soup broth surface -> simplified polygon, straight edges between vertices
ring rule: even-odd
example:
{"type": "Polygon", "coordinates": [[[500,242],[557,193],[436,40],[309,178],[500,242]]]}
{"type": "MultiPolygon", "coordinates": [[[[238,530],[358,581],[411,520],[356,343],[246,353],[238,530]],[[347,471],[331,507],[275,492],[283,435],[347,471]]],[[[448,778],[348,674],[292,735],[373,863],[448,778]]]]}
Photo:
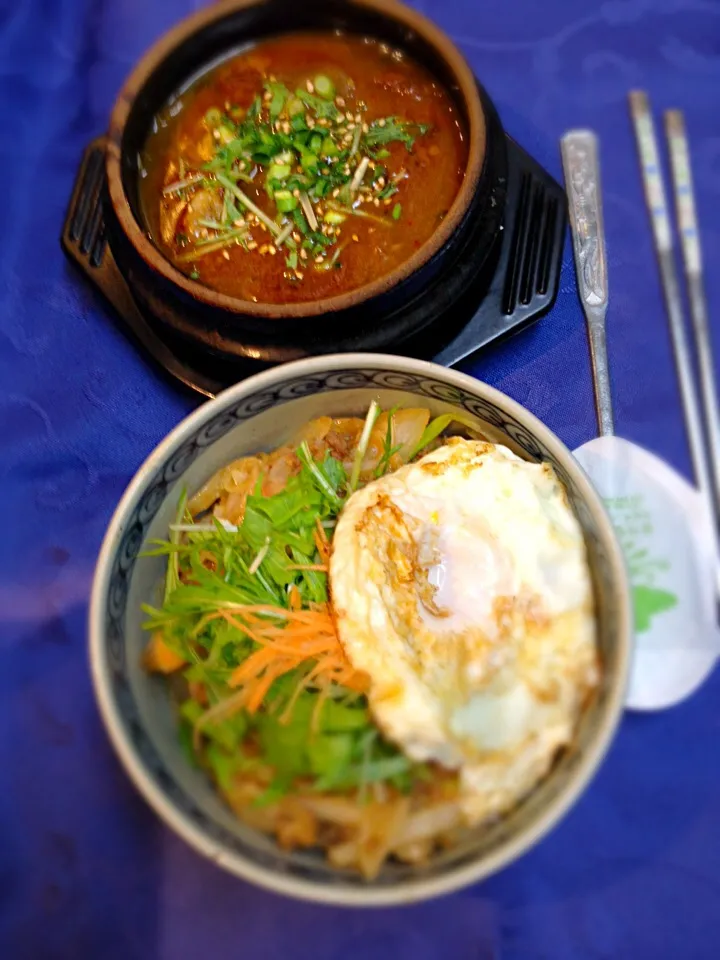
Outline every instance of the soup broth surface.
{"type": "Polygon", "coordinates": [[[141,205],[151,239],[169,260],[186,275],[226,295],[255,302],[284,304],[324,299],[352,291],[392,272],[422,247],[445,217],[461,185],[467,160],[466,137],[461,118],[448,92],[425,69],[402,53],[372,39],[333,34],[297,34],[264,41],[212,68],[177,96],[157,116],[141,157],[141,205]]]}

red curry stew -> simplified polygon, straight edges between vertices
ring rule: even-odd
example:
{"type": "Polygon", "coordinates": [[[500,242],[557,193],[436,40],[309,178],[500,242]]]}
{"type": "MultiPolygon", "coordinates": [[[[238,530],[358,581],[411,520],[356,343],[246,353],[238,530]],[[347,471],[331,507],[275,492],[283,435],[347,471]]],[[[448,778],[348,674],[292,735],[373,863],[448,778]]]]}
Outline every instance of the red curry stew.
{"type": "Polygon", "coordinates": [[[169,260],[185,274],[224,294],[254,302],[292,303],[338,296],[373,281],[397,268],[428,240],[446,214],[459,190],[467,159],[466,137],[457,111],[449,95],[423,67],[376,41],[351,36],[301,34],[265,41],[215,67],[179,95],[159,114],[142,156],[141,198],[151,237],[169,260]]]}

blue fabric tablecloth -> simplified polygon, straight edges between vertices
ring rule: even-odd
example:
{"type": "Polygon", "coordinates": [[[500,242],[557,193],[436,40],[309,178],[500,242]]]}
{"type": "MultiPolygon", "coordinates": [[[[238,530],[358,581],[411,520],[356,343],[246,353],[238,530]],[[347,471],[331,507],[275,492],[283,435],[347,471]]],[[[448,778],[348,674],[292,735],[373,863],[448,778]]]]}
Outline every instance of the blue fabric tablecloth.
{"type": "MultiPolygon", "coordinates": [[[[438,902],[402,910],[349,912],[287,901],[252,888],[203,861],[164,828],[130,786],[111,752],[94,705],[87,666],[85,628],[87,596],[97,549],[115,503],[141,460],[195,402],[161,378],[116,328],[102,304],[64,261],[57,241],[82,147],[104,129],[113,98],[136,57],[171,23],[200,4],[189,0],[0,0],[0,178],[4,225],[0,254],[0,955],[3,960],[403,960],[529,960],[718,958],[720,947],[720,672],[690,701],[662,715],[627,715],[608,759],[588,792],[559,827],[523,860],[484,884],[438,902]]],[[[558,138],[569,126],[590,125],[601,135],[611,286],[609,340],[619,432],[657,452],[686,473],[688,458],[666,326],[625,99],[629,87],[646,87],[657,110],[675,105],[685,111],[691,139],[713,320],[720,316],[720,4],[715,0],[614,0],[584,4],[566,0],[416,0],[460,45],[497,104],[508,131],[559,176],[558,138]]],[[[595,427],[585,331],[567,248],[557,306],[535,327],[468,364],[467,369],[521,401],[573,447],[594,436],[595,427]]]]}

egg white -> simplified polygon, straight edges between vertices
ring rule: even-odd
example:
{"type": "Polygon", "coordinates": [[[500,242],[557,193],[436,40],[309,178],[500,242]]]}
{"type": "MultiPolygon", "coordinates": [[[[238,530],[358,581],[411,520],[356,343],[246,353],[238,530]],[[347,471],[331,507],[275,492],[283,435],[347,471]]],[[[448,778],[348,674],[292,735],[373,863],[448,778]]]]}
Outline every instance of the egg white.
{"type": "Polygon", "coordinates": [[[471,824],[512,807],[546,774],[559,748],[571,743],[581,710],[599,679],[591,584],[583,535],[562,487],[550,465],[525,462],[503,446],[455,438],[417,462],[373,482],[350,496],[335,529],[329,572],[332,600],[339,638],[354,667],[370,675],[369,705],[381,730],[413,760],[437,762],[460,771],[461,801],[466,818],[471,824]]]}

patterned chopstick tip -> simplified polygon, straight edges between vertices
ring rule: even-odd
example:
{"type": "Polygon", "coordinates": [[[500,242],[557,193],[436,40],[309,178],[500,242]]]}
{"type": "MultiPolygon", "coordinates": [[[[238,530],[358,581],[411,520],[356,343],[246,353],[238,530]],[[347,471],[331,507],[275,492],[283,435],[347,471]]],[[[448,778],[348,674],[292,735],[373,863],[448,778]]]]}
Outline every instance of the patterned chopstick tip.
{"type": "Polygon", "coordinates": [[[661,251],[671,250],[672,244],[672,236],[659,158],[659,154],[648,96],[644,91],[632,91],[629,95],[630,110],[633,121],[641,165],[646,201],[651,217],[656,246],[661,251]]]}
{"type": "Polygon", "coordinates": [[[678,226],[687,273],[695,274],[701,272],[701,256],[697,221],[690,166],[689,149],[683,114],[678,110],[668,110],[665,114],[665,128],[668,144],[675,197],[678,226]]]}

